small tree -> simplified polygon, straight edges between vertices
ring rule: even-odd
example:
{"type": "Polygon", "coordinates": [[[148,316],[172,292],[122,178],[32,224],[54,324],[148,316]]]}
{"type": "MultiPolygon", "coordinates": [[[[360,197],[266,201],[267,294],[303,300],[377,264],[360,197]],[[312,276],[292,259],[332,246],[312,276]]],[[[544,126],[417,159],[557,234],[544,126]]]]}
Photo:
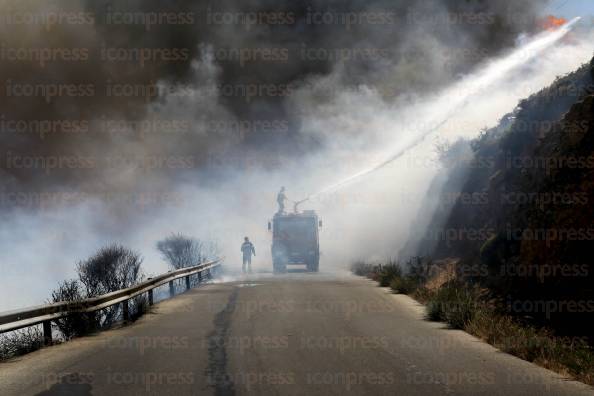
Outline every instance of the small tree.
{"type": "Polygon", "coordinates": [[[203,251],[204,245],[201,241],[194,238],[187,237],[181,234],[174,234],[161,241],[157,242],[156,247],[162,255],[163,259],[174,269],[178,269],[195,265],[201,263],[204,259],[203,251]]]}
{"type": "MultiPolygon", "coordinates": [[[[141,256],[137,253],[120,245],[114,244],[101,249],[94,255],[85,261],[81,261],[77,264],[77,268],[80,281],[85,288],[86,297],[93,297],[130,287],[138,283],[142,280],[141,266],[142,260],[141,256]]],[[[102,326],[110,326],[118,317],[120,309],[119,303],[104,310],[102,326]]]]}
{"type": "Polygon", "coordinates": [[[122,289],[130,287],[137,283],[141,277],[141,273],[140,269],[142,261],[141,256],[137,253],[120,245],[115,244],[100,249],[95,255],[84,261],[80,261],[77,266],[80,281],[85,286],[88,297],[92,297],[122,289]]]}
{"type": "MultiPolygon", "coordinates": [[[[65,339],[68,339],[85,334],[97,327],[99,323],[99,315],[96,313],[75,313],[56,320],[55,322],[58,328],[65,339]]],[[[77,280],[72,279],[60,283],[57,289],[52,292],[51,302],[55,303],[60,302],[81,302],[85,297],[84,293],[81,289],[80,284],[77,280]]]]}

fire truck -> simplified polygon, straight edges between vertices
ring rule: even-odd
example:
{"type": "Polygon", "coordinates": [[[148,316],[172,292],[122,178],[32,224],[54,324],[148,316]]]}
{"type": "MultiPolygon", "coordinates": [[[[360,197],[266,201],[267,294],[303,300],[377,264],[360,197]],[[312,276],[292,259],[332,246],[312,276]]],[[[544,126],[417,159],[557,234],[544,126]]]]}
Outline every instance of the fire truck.
{"type": "Polygon", "coordinates": [[[322,227],[322,222],[313,210],[304,210],[306,211],[286,214],[278,212],[268,224],[268,228],[272,233],[272,245],[271,249],[273,262],[273,269],[275,273],[283,273],[287,271],[287,266],[292,265],[304,265],[308,272],[318,272],[320,255],[319,244],[319,234],[318,230],[322,227]]]}

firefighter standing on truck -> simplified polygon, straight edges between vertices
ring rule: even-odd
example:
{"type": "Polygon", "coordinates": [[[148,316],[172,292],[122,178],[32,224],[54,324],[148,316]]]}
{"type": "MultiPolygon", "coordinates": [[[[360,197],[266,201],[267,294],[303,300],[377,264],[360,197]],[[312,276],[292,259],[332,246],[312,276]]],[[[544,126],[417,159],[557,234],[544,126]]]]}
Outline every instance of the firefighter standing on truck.
{"type": "Polygon", "coordinates": [[[243,273],[250,272],[251,274],[251,258],[253,253],[254,257],[256,255],[254,245],[248,240],[250,239],[246,236],[242,245],[241,246],[241,251],[243,255],[243,259],[242,270],[243,273]]]}
{"type": "Polygon", "coordinates": [[[283,214],[284,212],[285,202],[287,199],[285,192],[285,187],[281,187],[281,189],[279,193],[277,195],[277,202],[279,206],[278,214],[283,214]]]}

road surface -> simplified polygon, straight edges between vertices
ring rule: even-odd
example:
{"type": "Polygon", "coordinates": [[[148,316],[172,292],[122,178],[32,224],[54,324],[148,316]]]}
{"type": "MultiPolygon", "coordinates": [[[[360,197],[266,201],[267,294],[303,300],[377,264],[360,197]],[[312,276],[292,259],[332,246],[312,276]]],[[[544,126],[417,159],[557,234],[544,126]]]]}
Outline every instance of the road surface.
{"type": "Polygon", "coordinates": [[[158,304],[153,312],[131,325],[44,349],[0,365],[0,395],[7,395],[248,395],[483,395],[593,395],[591,388],[498,351],[463,332],[445,329],[443,325],[423,320],[423,308],[407,297],[394,295],[370,281],[352,276],[337,277],[327,274],[291,273],[283,276],[261,274],[227,282],[207,285],[158,304]]]}

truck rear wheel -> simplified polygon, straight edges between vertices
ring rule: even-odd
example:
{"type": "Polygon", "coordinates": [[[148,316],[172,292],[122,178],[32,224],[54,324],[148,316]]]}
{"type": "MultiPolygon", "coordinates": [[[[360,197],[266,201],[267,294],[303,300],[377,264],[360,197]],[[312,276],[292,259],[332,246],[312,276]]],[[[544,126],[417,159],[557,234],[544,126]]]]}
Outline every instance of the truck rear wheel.
{"type": "Polygon", "coordinates": [[[319,270],[319,260],[317,259],[315,259],[307,263],[307,270],[310,272],[318,272],[319,270]]]}
{"type": "Polygon", "coordinates": [[[273,263],[273,272],[276,273],[286,273],[287,267],[286,263],[284,261],[280,260],[275,260],[273,263]]]}

